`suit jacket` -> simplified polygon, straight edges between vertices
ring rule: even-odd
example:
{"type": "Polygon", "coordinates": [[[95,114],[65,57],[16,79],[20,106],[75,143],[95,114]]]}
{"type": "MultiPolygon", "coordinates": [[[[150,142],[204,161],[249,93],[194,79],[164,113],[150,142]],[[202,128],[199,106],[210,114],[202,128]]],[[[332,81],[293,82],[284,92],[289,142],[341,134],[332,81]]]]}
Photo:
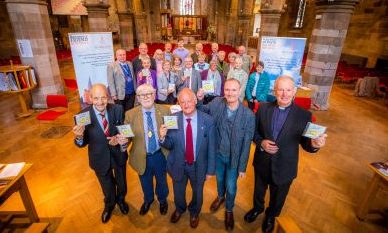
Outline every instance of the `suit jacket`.
{"type": "MultiPolygon", "coordinates": [[[[102,128],[98,122],[98,120],[92,106],[90,106],[86,108],[81,112],[89,112],[91,119],[91,124],[86,126],[85,127],[84,136],[82,142],[82,144],[78,144],[76,139],[74,142],[78,147],[84,147],[88,145],[89,164],[92,169],[97,173],[105,174],[109,171],[112,157],[118,165],[121,166],[125,165],[127,158],[127,153],[120,150],[120,145],[112,146],[109,145],[105,135],[102,128]]],[[[108,104],[106,109],[108,115],[110,136],[111,134],[113,136],[119,133],[116,126],[123,124],[123,110],[122,105],[108,104]]]]}
{"type": "Polygon", "coordinates": [[[276,141],[273,139],[272,124],[272,117],[274,110],[278,105],[275,103],[262,103],[256,114],[256,126],[254,140],[257,146],[256,147],[253,165],[258,167],[259,175],[263,175],[270,159],[273,182],[278,185],[284,184],[292,181],[297,175],[299,148],[299,143],[306,152],[314,153],[318,150],[311,146],[311,140],[303,136],[302,135],[308,121],[311,122],[312,113],[301,108],[294,103],[289,107],[291,108],[289,112],[286,120],[280,132],[276,141]],[[274,141],[279,148],[278,152],[273,155],[266,153],[260,146],[263,139],[268,139],[274,141]]]}
{"type": "Polygon", "coordinates": [[[242,60],[243,64],[242,65],[242,69],[248,74],[250,74],[250,71],[252,67],[252,60],[251,56],[250,56],[246,54],[242,55],[244,56],[240,56],[242,60]]]}
{"type": "MultiPolygon", "coordinates": [[[[195,93],[197,93],[198,89],[201,88],[202,88],[202,83],[201,76],[199,72],[193,68],[192,67],[191,84],[191,90],[195,93]]],[[[185,82],[183,82],[181,78],[184,76],[184,67],[178,74],[178,78],[176,83],[177,89],[178,94],[185,86],[184,87],[185,82]]]]}
{"type": "MultiPolygon", "coordinates": [[[[170,72],[170,83],[168,80],[168,78],[164,72],[159,76],[157,78],[157,99],[163,101],[165,101],[167,98],[167,90],[169,86],[169,83],[173,84],[175,84],[178,78],[176,74],[172,72],[170,72]]],[[[173,91],[173,96],[176,97],[176,87],[174,93],[173,91]]]]}
{"type": "MultiPolygon", "coordinates": [[[[245,172],[249,157],[250,149],[252,140],[254,135],[255,121],[254,115],[251,110],[240,103],[236,113],[235,120],[236,124],[234,124],[232,130],[231,128],[230,141],[232,142],[231,147],[231,154],[230,167],[234,169],[237,168],[239,172],[245,172]]],[[[225,98],[221,97],[217,97],[205,106],[201,103],[198,104],[198,109],[207,113],[214,117],[216,130],[216,151],[219,148],[222,136],[220,130],[222,122],[226,117],[225,115],[227,106],[225,98]]]]}
{"type": "MultiPolygon", "coordinates": [[[[139,71],[143,70],[142,69],[142,62],[140,58],[138,57],[140,56],[136,56],[132,61],[133,65],[133,70],[136,75],[139,71]]],[[[150,57],[149,57],[151,61],[151,65],[150,69],[155,70],[157,70],[156,62],[154,58],[150,57]]]]}
{"type": "MultiPolygon", "coordinates": [[[[126,81],[124,73],[118,61],[116,61],[108,65],[107,70],[107,78],[109,91],[112,97],[113,96],[117,96],[118,100],[123,100],[125,97],[125,83],[126,81]]],[[[136,82],[136,77],[133,70],[132,63],[128,61],[124,62],[128,65],[132,76],[134,88],[134,91],[136,91],[137,81],[136,82]]]]}
{"type": "MultiPolygon", "coordinates": [[[[144,174],[146,166],[146,155],[147,151],[146,148],[146,144],[144,136],[144,132],[143,121],[144,121],[142,111],[142,106],[138,106],[130,110],[125,113],[125,124],[130,124],[132,129],[135,136],[132,139],[128,148],[129,156],[129,163],[134,170],[140,175],[144,174]]],[[[163,116],[170,115],[169,110],[166,106],[162,105],[155,104],[155,116],[157,124],[157,129],[153,129],[159,133],[160,126],[163,122],[163,116]]],[[[167,150],[162,148],[163,154],[167,156],[167,150]]]]}
{"type": "MultiPolygon", "coordinates": [[[[198,181],[205,181],[207,175],[215,175],[215,132],[214,121],[212,117],[205,113],[197,111],[197,134],[196,149],[196,159],[195,163],[196,175],[198,181]]],[[[185,163],[185,140],[183,119],[183,112],[177,113],[178,119],[178,129],[174,130],[169,130],[163,142],[161,145],[171,151],[167,157],[167,170],[174,181],[179,181],[183,178],[185,163]]]]}

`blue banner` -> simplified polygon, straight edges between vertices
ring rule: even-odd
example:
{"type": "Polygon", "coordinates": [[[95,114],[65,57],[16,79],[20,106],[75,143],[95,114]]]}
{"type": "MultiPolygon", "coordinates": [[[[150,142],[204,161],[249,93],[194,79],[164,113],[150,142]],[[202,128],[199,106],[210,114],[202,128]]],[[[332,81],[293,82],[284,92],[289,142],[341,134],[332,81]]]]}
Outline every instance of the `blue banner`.
{"type": "Polygon", "coordinates": [[[264,69],[269,75],[271,82],[271,90],[273,90],[273,86],[276,78],[281,75],[288,75],[294,78],[296,86],[301,86],[302,82],[301,75],[301,68],[304,51],[306,42],[306,38],[275,37],[267,37],[263,36],[262,38],[260,52],[260,61],[264,62],[264,69]]]}

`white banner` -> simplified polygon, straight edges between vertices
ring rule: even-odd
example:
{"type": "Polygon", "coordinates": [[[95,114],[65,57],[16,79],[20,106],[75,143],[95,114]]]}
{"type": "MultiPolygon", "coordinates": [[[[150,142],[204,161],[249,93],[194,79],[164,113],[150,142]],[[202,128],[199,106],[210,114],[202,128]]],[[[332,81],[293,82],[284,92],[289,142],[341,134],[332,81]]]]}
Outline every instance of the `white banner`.
{"type": "Polygon", "coordinates": [[[100,33],[69,33],[69,39],[72,55],[75,73],[80,96],[81,106],[85,108],[86,104],[91,104],[89,93],[91,86],[96,83],[102,83],[107,85],[107,65],[114,61],[112,34],[111,32],[102,32],[100,33]]]}

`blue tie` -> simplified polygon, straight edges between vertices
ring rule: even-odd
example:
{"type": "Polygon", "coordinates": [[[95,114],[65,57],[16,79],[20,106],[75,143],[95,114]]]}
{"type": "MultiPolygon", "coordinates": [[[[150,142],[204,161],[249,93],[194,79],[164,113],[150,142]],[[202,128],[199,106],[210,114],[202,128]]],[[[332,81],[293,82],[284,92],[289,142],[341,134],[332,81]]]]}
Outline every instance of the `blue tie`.
{"type": "Polygon", "coordinates": [[[148,140],[148,153],[152,153],[156,151],[157,148],[156,139],[153,127],[153,122],[151,116],[151,112],[146,112],[147,116],[147,124],[148,130],[147,134],[148,140]]]}

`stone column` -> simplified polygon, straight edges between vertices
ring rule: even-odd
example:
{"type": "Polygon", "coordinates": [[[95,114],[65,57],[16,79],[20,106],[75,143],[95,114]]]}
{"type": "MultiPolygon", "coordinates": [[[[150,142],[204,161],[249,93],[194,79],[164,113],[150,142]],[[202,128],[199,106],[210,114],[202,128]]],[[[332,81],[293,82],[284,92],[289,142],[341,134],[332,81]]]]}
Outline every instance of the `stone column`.
{"type": "Polygon", "coordinates": [[[121,48],[126,50],[130,50],[134,48],[134,40],[133,36],[134,32],[133,23],[133,13],[129,11],[124,11],[122,12],[118,12],[119,21],[120,29],[120,38],[121,48]]]}
{"type": "Polygon", "coordinates": [[[145,13],[141,13],[139,14],[135,14],[134,18],[135,22],[136,32],[137,46],[139,43],[146,42],[150,42],[149,40],[148,29],[147,16],[145,13]]]}
{"type": "Polygon", "coordinates": [[[236,38],[236,46],[243,45],[246,47],[248,46],[248,39],[249,37],[252,33],[252,31],[250,23],[252,18],[253,8],[253,1],[251,0],[240,0],[239,4],[238,15],[238,28],[236,38]]]}
{"type": "Polygon", "coordinates": [[[279,24],[280,22],[281,12],[280,10],[268,9],[261,9],[260,12],[261,16],[260,29],[260,34],[258,40],[257,55],[258,53],[257,58],[259,58],[260,53],[261,41],[261,37],[264,36],[277,36],[278,34],[279,24]]]}
{"type": "Polygon", "coordinates": [[[46,98],[47,94],[63,94],[64,92],[61,78],[53,39],[50,24],[46,1],[40,0],[31,0],[27,1],[23,0],[6,0],[7,8],[14,34],[16,40],[21,39],[30,41],[33,57],[22,57],[19,50],[19,55],[23,64],[30,65],[34,68],[38,82],[38,86],[32,90],[32,100],[34,108],[46,108],[46,98]]]}
{"type": "Polygon", "coordinates": [[[310,84],[316,85],[318,89],[313,95],[313,103],[321,108],[319,110],[327,110],[329,107],[329,97],[335,76],[336,71],[349,25],[350,19],[355,6],[359,0],[340,0],[336,1],[316,0],[316,18],[310,41],[308,54],[304,74],[310,84]]]}
{"type": "Polygon", "coordinates": [[[108,30],[108,18],[107,18],[109,14],[108,11],[108,7],[109,9],[110,5],[105,3],[93,3],[93,1],[86,1],[84,4],[87,10],[88,14],[89,31],[92,32],[107,32],[108,30]]]}

